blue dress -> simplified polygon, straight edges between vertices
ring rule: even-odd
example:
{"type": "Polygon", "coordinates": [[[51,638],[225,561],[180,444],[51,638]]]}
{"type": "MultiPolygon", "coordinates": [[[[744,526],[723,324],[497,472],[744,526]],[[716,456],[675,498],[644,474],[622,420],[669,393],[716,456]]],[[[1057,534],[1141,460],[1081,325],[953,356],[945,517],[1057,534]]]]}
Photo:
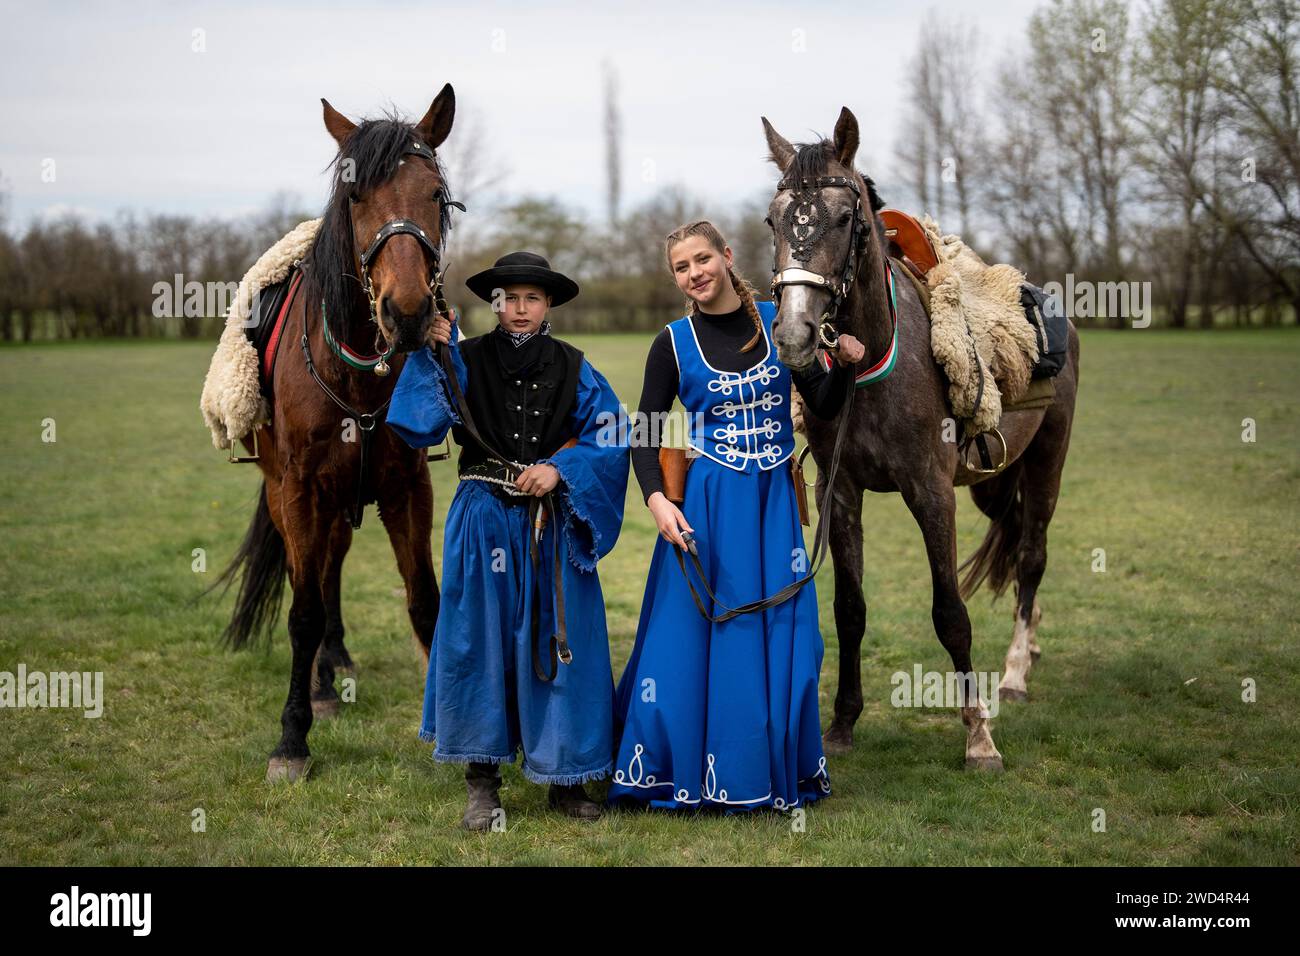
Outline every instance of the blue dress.
{"type": "MultiPolygon", "coordinates": [[[[442,762],[508,764],[522,747],[524,776],[535,782],[568,785],[603,778],[611,770],[613,686],[604,602],[595,564],[614,547],[621,526],[629,463],[628,447],[608,441],[609,422],[618,418],[619,400],[605,378],[584,359],[569,427],[578,444],[539,461],[554,465],[560,473],[558,523],[566,559],[562,562],[566,623],[572,663],[559,664],[554,682],[543,682],[534,675],[531,653],[531,624],[534,602],[541,601],[540,642],[555,632],[553,527],[545,529],[537,571],[530,560],[527,509],[505,504],[478,481],[461,480],[452,501],[445,526],[440,608],[428,666],[420,739],[436,743],[434,758],[442,762]]],[[[451,403],[446,375],[427,346],[408,357],[394,391],[387,422],[412,447],[436,446],[460,419],[451,403]]],[[[458,348],[452,345],[452,356],[463,390],[474,388],[458,348]]]]}
{"type": "MultiPolygon", "coordinates": [[[[677,546],[659,537],[653,554],[634,649],[615,695],[620,738],[609,799],[667,808],[723,807],[733,811],[769,807],[784,811],[830,794],[819,716],[818,683],[823,652],[813,581],[779,606],[714,625],[697,611],[672,550],[677,546]]],[[[668,325],[679,370],[679,396],[691,420],[687,441],[698,453],[687,473],[683,513],[695,532],[701,564],[719,601],[731,607],[767,596],[806,574],[809,562],[800,525],[790,463],[795,446],[790,412],[791,375],[776,357],[770,334],[775,306],[759,302],[767,355],[744,373],[719,372],[707,364],[688,316],[668,325]]]]}

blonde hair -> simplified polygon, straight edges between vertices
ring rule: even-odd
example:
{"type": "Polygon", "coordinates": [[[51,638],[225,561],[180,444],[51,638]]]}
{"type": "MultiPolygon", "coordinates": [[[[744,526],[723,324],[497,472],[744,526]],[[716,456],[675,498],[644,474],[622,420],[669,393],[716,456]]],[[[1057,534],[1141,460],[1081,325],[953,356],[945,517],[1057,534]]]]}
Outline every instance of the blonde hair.
{"type": "MultiPolygon", "coordinates": [[[[691,237],[700,236],[721,256],[725,253],[727,242],[720,232],[709,220],[699,220],[680,227],[668,235],[665,245],[665,254],[671,271],[671,253],[673,246],[691,237]]],[[[756,305],[754,288],[729,265],[727,269],[731,284],[755,327],[755,335],[742,347],[741,352],[750,352],[763,338],[763,324],[756,305]]],[[[686,300],[686,308],[692,314],[698,313],[698,303],[688,296],[686,300]]]]}

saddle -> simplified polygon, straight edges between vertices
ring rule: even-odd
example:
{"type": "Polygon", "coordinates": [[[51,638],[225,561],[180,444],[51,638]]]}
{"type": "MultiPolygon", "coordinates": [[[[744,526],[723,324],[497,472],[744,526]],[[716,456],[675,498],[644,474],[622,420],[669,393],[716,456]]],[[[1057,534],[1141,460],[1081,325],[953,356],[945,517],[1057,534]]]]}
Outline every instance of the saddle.
{"type": "Polygon", "coordinates": [[[915,277],[924,283],[928,274],[939,262],[938,254],[921,224],[912,216],[899,210],[883,209],[879,214],[885,226],[887,240],[891,245],[888,255],[901,261],[915,277]]]}
{"type": "Polygon", "coordinates": [[[248,325],[244,330],[245,335],[257,353],[260,391],[269,403],[272,398],[272,384],[274,365],[286,320],[302,278],[301,269],[293,268],[288,276],[263,288],[255,297],[248,325]]]}
{"type": "Polygon", "coordinates": [[[1069,323],[1055,302],[1010,265],[988,265],[956,235],[944,235],[929,216],[923,222],[899,210],[887,209],[880,212],[891,257],[898,259],[914,285],[931,321],[931,344],[935,359],[949,380],[949,402],[959,425],[959,442],[966,467],[985,474],[999,470],[1005,463],[1005,444],[997,427],[1004,413],[1047,407],[1055,400],[1053,377],[1064,365],[1069,323]],[[1002,464],[995,464],[984,435],[992,435],[1002,446],[1002,464]],[[978,462],[972,461],[968,453],[972,448],[978,455],[978,462]]]}
{"type": "Polygon", "coordinates": [[[200,401],[200,408],[216,449],[231,449],[236,441],[250,433],[256,423],[269,421],[270,405],[263,393],[263,385],[269,380],[267,354],[273,358],[278,339],[274,334],[275,323],[254,320],[253,307],[264,307],[278,318],[283,308],[275,311],[268,298],[257,293],[291,277],[294,262],[307,256],[315,239],[321,220],[313,219],[299,224],[259,257],[241,279],[236,295],[227,312],[220,339],[210,362],[200,401]],[[254,344],[253,339],[261,339],[261,350],[254,344]]]}

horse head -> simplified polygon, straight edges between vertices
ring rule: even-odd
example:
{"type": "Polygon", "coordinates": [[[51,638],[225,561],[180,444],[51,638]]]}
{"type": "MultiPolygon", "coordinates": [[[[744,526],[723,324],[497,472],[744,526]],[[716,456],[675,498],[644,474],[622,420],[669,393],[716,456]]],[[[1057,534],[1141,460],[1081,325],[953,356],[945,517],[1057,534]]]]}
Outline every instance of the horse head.
{"type": "Polygon", "coordinates": [[[834,341],[836,319],[850,292],[861,263],[879,256],[875,213],[883,205],[872,182],[854,169],[854,160],[859,143],[859,126],[854,114],[845,106],[836,124],[833,139],[795,146],[779,134],[764,116],[762,120],[772,161],[783,174],[765,219],[774,237],[773,293],[779,307],[772,328],[779,358],[787,367],[798,370],[810,366],[820,342],[834,341]]]}
{"type": "Polygon", "coordinates": [[[449,206],[461,206],[450,199],[445,177],[435,152],[451,131],[455,109],[454,91],[449,83],[443,87],[422,119],[413,126],[394,117],[352,123],[322,98],[325,127],[340,147],[334,163],[334,187],[314,254],[327,315],[337,335],[346,333],[347,323],[363,295],[387,347],[405,353],[425,344],[440,294],[443,246],[449,226],[449,206]]]}

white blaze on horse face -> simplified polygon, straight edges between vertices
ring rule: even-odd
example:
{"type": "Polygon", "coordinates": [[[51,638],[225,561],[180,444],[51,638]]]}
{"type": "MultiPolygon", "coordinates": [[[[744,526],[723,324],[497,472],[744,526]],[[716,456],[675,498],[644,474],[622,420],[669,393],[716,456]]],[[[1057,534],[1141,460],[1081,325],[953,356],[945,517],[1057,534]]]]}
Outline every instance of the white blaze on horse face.
{"type": "MultiPolygon", "coordinates": [[[[824,189],[819,194],[819,213],[827,218],[823,231],[810,248],[810,259],[801,262],[794,258],[785,219],[794,200],[793,192],[782,191],[769,208],[769,221],[775,225],[777,255],[775,265],[778,272],[795,269],[813,273],[837,284],[844,271],[845,257],[853,251],[847,247],[851,241],[853,202],[836,194],[847,190],[824,189]]],[[[792,368],[806,367],[813,359],[819,342],[818,329],[832,302],[830,290],[825,287],[798,284],[783,286],[774,338],[782,361],[792,368]]]]}

